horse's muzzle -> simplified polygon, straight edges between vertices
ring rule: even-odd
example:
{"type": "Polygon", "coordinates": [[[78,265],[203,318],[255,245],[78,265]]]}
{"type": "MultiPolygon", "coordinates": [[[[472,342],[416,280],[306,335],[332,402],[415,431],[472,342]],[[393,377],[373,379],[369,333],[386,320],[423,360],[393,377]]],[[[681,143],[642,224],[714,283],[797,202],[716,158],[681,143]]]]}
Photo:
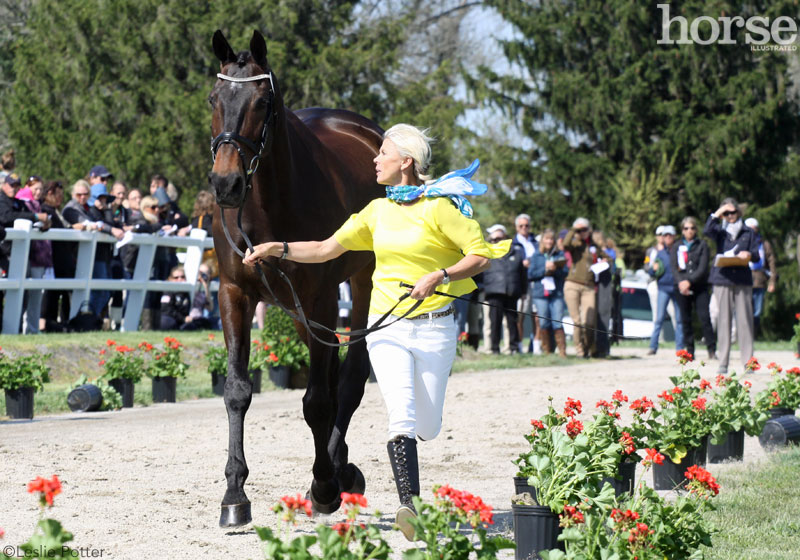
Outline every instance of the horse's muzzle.
{"type": "Polygon", "coordinates": [[[243,176],[239,173],[234,173],[222,175],[212,172],[209,175],[209,184],[215,195],[218,205],[223,208],[237,208],[242,204],[245,193],[245,181],[243,176]]]}

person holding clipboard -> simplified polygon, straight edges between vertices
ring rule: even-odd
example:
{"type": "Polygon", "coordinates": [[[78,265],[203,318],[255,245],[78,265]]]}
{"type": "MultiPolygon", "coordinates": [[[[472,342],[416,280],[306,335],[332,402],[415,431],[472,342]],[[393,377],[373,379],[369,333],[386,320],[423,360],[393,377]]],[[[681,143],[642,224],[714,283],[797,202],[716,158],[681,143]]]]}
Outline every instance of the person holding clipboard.
{"type": "Polygon", "coordinates": [[[719,312],[717,324],[717,349],[720,362],[718,373],[725,374],[728,370],[731,341],[731,330],[734,312],[736,316],[737,334],[740,350],[740,358],[744,367],[753,354],[753,339],[752,274],[749,264],[757,252],[756,237],[751,229],[744,225],[738,203],[732,198],[725,198],[718,210],[709,216],[704,228],[704,235],[714,241],[717,249],[709,277],[709,282],[714,286],[713,293],[719,312]]]}

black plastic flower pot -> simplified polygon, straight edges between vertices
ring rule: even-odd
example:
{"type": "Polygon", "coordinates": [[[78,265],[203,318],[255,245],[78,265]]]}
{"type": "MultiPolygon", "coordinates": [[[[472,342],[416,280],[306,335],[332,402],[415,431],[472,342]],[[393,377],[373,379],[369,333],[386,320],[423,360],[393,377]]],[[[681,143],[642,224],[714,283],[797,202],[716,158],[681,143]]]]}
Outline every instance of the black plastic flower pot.
{"type": "Polygon", "coordinates": [[[795,415],[795,410],[791,408],[783,407],[775,407],[769,409],[770,418],[776,418],[789,415],[795,415]]]}
{"type": "Polygon", "coordinates": [[[288,388],[289,384],[291,369],[287,366],[269,366],[269,380],[278,388],[288,388]]]}
{"type": "Polygon", "coordinates": [[[114,378],[109,381],[109,385],[121,395],[123,408],[129,408],[133,407],[134,399],[134,384],[132,380],[125,378],[114,378]]]}
{"type": "Polygon", "coordinates": [[[599,488],[602,488],[607,481],[614,489],[616,497],[626,492],[632,494],[635,484],[635,480],[636,462],[623,460],[618,467],[618,477],[606,477],[601,480],[599,488]]]}
{"type": "Polygon", "coordinates": [[[67,403],[71,411],[76,412],[89,412],[98,411],[102,407],[103,399],[100,388],[92,384],[84,384],[70,391],[67,397],[67,403]]]}
{"type": "Polygon", "coordinates": [[[523,476],[515,476],[514,481],[515,495],[517,495],[525,493],[529,493],[533,500],[537,500],[536,488],[528,484],[528,478],[523,476]]]}
{"type": "Polygon", "coordinates": [[[262,383],[262,371],[259,369],[250,369],[249,372],[251,376],[252,382],[252,392],[253,394],[257,393],[261,393],[262,383]]]}
{"type": "Polygon", "coordinates": [[[762,447],[766,449],[781,447],[791,443],[797,443],[800,439],[800,418],[792,414],[767,420],[759,437],[759,441],[762,447]]]}
{"type": "Polygon", "coordinates": [[[707,449],[707,438],[704,438],[700,447],[689,449],[685,457],[679,463],[675,463],[666,455],[662,464],[654,464],[652,468],[653,476],[653,488],[656,490],[672,490],[683,487],[686,481],[684,474],[688,467],[693,465],[704,466],[706,463],[707,449]]]}
{"type": "Polygon", "coordinates": [[[515,560],[540,559],[539,552],[554,549],[564,550],[563,544],[557,540],[561,530],[559,526],[559,518],[546,506],[512,504],[512,509],[514,533],[514,538],[516,545],[515,560]]]}
{"type": "Polygon", "coordinates": [[[216,395],[220,396],[224,396],[224,389],[227,376],[223,375],[220,375],[216,373],[211,373],[212,385],[212,392],[216,395]]]}
{"type": "Polygon", "coordinates": [[[6,414],[13,419],[32,419],[34,414],[34,397],[35,389],[32,387],[23,387],[16,389],[5,389],[6,414]]]}
{"type": "Polygon", "coordinates": [[[707,457],[709,463],[714,464],[729,461],[743,461],[744,441],[745,434],[743,429],[735,432],[729,432],[723,442],[719,444],[708,443],[708,453],[707,457]]]}
{"type": "Polygon", "coordinates": [[[176,378],[172,376],[160,376],[152,378],[152,397],[154,403],[176,403],[176,378]]]}

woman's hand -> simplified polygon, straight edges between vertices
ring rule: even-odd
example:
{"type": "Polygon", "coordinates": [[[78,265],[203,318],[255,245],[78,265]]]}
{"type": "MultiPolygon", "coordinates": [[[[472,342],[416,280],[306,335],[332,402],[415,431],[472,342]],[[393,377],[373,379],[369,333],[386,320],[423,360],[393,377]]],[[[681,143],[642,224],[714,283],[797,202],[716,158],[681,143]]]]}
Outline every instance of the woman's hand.
{"type": "Polygon", "coordinates": [[[438,270],[421,277],[416,283],[410,293],[410,298],[417,300],[422,300],[432,295],[436,287],[441,284],[443,277],[442,271],[438,270]]]}
{"type": "Polygon", "coordinates": [[[283,242],[268,242],[262,244],[256,245],[252,253],[248,247],[242,262],[246,265],[254,265],[257,261],[271,256],[274,257],[281,257],[283,254],[283,242]]]}

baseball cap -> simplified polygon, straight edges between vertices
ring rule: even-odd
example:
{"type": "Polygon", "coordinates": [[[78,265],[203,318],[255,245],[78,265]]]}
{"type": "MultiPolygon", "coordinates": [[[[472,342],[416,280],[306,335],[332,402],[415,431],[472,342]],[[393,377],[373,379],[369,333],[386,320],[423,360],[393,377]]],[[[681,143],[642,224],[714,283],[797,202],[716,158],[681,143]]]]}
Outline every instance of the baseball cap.
{"type": "Polygon", "coordinates": [[[114,177],[105,166],[101,165],[95,165],[90,171],[89,175],[91,176],[103,178],[109,178],[114,177]]]}
{"type": "Polygon", "coordinates": [[[675,236],[676,234],[676,229],[671,225],[665,225],[661,227],[662,229],[661,234],[664,235],[670,235],[675,236]]]}
{"type": "Polygon", "coordinates": [[[590,225],[590,221],[586,218],[582,217],[579,217],[573,222],[572,227],[575,229],[581,228],[585,228],[587,229],[591,227],[590,225]]]}
{"type": "Polygon", "coordinates": [[[91,186],[90,195],[88,202],[89,205],[93,205],[96,200],[102,196],[108,198],[110,197],[105,185],[101,183],[98,183],[91,186]]]}
{"type": "Polygon", "coordinates": [[[499,224],[495,224],[491,226],[486,230],[489,235],[490,235],[498,231],[500,231],[505,235],[507,235],[507,231],[505,227],[503,225],[499,224]]]}
{"type": "Polygon", "coordinates": [[[664,226],[660,225],[658,225],[655,231],[655,235],[663,235],[663,232],[664,226]]]}
{"type": "Polygon", "coordinates": [[[4,180],[5,183],[11,185],[20,185],[21,183],[19,176],[15,173],[9,173],[11,174],[7,174],[4,180]]]}
{"type": "Polygon", "coordinates": [[[752,217],[745,219],[745,225],[750,228],[758,228],[759,224],[757,219],[753,217],[752,217]]]}

